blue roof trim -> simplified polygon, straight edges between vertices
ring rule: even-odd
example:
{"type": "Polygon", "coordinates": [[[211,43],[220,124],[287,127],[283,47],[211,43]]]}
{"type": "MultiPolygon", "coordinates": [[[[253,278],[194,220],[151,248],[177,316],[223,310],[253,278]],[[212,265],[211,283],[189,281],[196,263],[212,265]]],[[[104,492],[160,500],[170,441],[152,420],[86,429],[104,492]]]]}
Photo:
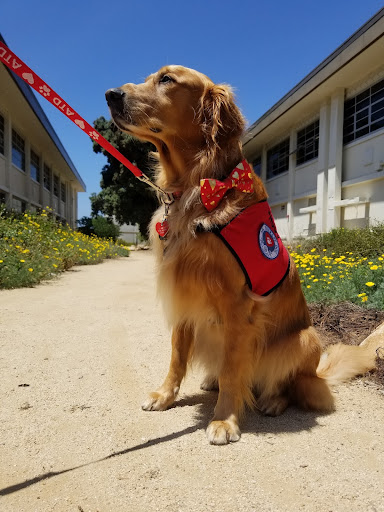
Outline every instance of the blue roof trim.
{"type": "MultiPolygon", "coordinates": [[[[34,112],[37,117],[60,152],[69,167],[85,191],[86,191],[86,186],[72,161],[59,138],[42,108],[29,85],[27,84],[19,77],[7,67],[5,66],[7,70],[34,112]]],[[[0,35],[0,41],[7,45],[1,34],[0,35]]]]}

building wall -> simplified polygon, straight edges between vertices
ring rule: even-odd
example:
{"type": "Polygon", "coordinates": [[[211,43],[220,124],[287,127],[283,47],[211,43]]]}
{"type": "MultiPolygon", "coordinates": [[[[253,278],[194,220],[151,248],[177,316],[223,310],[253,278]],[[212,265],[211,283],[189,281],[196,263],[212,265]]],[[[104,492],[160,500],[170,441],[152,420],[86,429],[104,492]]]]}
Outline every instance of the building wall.
{"type": "Polygon", "coordinates": [[[4,154],[0,153],[0,200],[4,200],[9,208],[35,210],[49,206],[54,210],[58,219],[67,222],[74,228],[76,227],[77,209],[77,191],[81,189],[81,185],[75,180],[72,172],[58,149],[5,68],[0,64],[0,83],[7,93],[0,96],[0,114],[4,119],[4,154]],[[12,130],[15,130],[25,143],[25,171],[18,168],[12,161],[12,130]],[[31,177],[30,166],[30,160],[31,150],[38,155],[40,162],[40,183],[31,177]],[[44,164],[48,165],[51,170],[51,190],[47,190],[44,186],[44,164]],[[54,175],[59,176],[59,197],[55,196],[53,191],[54,175]],[[65,200],[61,201],[61,183],[65,189],[65,200]]]}
{"type": "Polygon", "coordinates": [[[35,181],[30,174],[30,151],[31,145],[29,136],[20,130],[19,126],[14,126],[9,118],[0,109],[0,113],[5,120],[6,131],[5,132],[5,142],[4,155],[0,154],[0,189],[5,195],[6,204],[9,208],[20,209],[20,204],[22,209],[35,211],[40,208],[49,207],[55,211],[58,219],[69,223],[72,227],[76,227],[75,223],[76,219],[74,204],[70,205],[69,198],[75,193],[68,182],[64,173],[59,170],[57,165],[53,161],[49,166],[52,174],[51,179],[51,191],[45,189],[43,183],[43,173],[44,151],[39,150],[36,144],[33,145],[33,151],[40,157],[40,182],[35,181]],[[12,161],[12,127],[25,140],[25,151],[26,169],[24,171],[17,167],[12,161]],[[55,196],[53,192],[53,173],[59,177],[59,196],[61,191],[61,182],[65,186],[66,192],[66,196],[65,201],[61,201],[60,198],[55,196]],[[68,194],[69,190],[72,194],[68,194]]]}
{"type": "Polygon", "coordinates": [[[309,236],[328,231],[336,227],[361,227],[384,222],[384,128],[380,129],[345,145],[343,143],[343,130],[344,102],[382,79],[384,75],[384,70],[371,74],[369,80],[365,77],[359,81],[359,85],[349,89],[337,88],[328,97],[323,97],[307,115],[296,120],[289,133],[275,133],[273,138],[256,154],[245,154],[251,162],[261,155],[261,177],[265,182],[273,215],[281,237],[289,240],[296,237],[309,236]],[[297,132],[319,118],[319,153],[317,157],[301,165],[296,165],[296,140],[297,132]],[[270,179],[266,179],[267,173],[266,151],[288,136],[290,137],[290,155],[288,171],[270,179]]]}
{"type": "Polygon", "coordinates": [[[334,228],[368,226],[384,221],[384,99],[382,86],[384,79],[384,8],[382,8],[265,113],[249,127],[243,138],[244,155],[251,162],[257,162],[259,172],[266,185],[273,213],[278,217],[277,225],[281,227],[281,234],[288,239],[326,232],[334,228]],[[318,136],[318,155],[310,151],[303,153],[308,162],[300,166],[296,162],[297,156],[301,162],[303,158],[302,146],[306,146],[307,130],[309,138],[312,131],[318,136]],[[287,155],[287,144],[281,143],[289,137],[289,159],[287,155]],[[267,173],[268,154],[272,167],[267,173]],[[308,128],[311,123],[316,123],[316,130],[308,128]],[[280,156],[275,146],[280,143],[280,156]],[[272,147],[277,151],[268,153],[272,147]],[[273,179],[266,179],[273,173],[273,179]]]}
{"type": "Polygon", "coordinates": [[[120,231],[119,238],[129,243],[133,244],[137,244],[139,241],[139,237],[140,233],[139,228],[137,224],[124,224],[120,226],[119,227],[120,231]]]}

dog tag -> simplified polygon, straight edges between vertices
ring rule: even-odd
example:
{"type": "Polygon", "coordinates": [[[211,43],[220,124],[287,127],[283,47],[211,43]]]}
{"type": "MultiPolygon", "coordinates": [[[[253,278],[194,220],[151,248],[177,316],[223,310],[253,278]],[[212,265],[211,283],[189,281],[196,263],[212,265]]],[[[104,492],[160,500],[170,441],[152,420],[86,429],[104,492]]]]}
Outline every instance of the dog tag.
{"type": "Polygon", "coordinates": [[[160,223],[159,221],[156,225],[155,228],[158,234],[160,239],[163,240],[165,239],[167,234],[169,230],[169,225],[167,220],[165,220],[160,223]]]}

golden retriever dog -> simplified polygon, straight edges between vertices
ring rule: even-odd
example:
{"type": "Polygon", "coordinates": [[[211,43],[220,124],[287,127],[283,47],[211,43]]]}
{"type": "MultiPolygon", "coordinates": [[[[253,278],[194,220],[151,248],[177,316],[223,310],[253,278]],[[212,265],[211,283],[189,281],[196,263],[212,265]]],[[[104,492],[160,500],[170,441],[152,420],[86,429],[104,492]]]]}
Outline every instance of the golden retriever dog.
{"type": "MultiPolygon", "coordinates": [[[[208,210],[202,201],[202,182],[216,187],[216,180],[226,180],[236,169],[240,172],[247,164],[242,153],[241,138],[246,125],[229,86],[214,83],[206,76],[194,70],[180,66],[170,65],[149,76],[143,83],[137,85],[130,83],[107,91],[106,96],[113,120],[120,129],[140,139],[152,142],[157,148],[159,163],[156,184],[175,197],[165,220],[164,204],[155,214],[150,227],[152,243],[157,257],[158,289],[172,333],[172,351],[169,371],[162,385],[148,396],[142,407],[148,411],[163,411],[174,403],[189,363],[197,363],[204,368],[206,376],[201,389],[218,389],[218,398],[213,417],[206,430],[209,443],[220,445],[238,441],[240,436],[239,422],[246,406],[255,407],[262,413],[273,416],[281,414],[289,404],[316,411],[330,411],[334,409],[334,398],[329,387],[375,367],[375,351],[369,348],[337,345],[322,355],[322,345],[311,321],[295,264],[285,252],[289,266],[282,279],[268,294],[252,291],[244,269],[217,231],[262,203],[266,204],[267,194],[262,180],[248,167],[248,190],[241,187],[228,188],[215,206],[208,210]]],[[[271,218],[266,240],[278,251],[285,251],[271,218]]],[[[249,238],[259,227],[255,217],[249,224],[249,238]]],[[[262,273],[268,282],[271,275],[263,266],[262,273]]]]}

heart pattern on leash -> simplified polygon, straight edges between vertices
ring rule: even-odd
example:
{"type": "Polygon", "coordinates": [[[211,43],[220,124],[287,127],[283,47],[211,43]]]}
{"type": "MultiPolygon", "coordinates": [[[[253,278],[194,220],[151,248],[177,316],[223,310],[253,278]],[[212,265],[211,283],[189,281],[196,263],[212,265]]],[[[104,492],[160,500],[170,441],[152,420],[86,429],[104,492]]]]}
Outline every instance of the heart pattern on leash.
{"type": "Polygon", "coordinates": [[[27,81],[30,85],[34,84],[34,78],[32,73],[23,73],[22,76],[23,79],[27,81]]]}
{"type": "Polygon", "coordinates": [[[84,130],[85,126],[84,122],[82,121],[83,120],[77,119],[74,121],[76,125],[80,127],[80,128],[84,130]]]}

